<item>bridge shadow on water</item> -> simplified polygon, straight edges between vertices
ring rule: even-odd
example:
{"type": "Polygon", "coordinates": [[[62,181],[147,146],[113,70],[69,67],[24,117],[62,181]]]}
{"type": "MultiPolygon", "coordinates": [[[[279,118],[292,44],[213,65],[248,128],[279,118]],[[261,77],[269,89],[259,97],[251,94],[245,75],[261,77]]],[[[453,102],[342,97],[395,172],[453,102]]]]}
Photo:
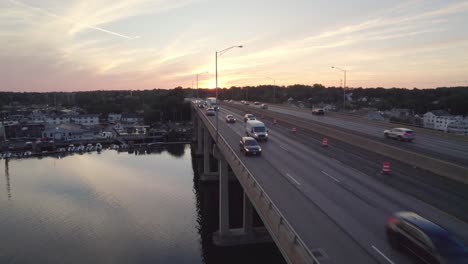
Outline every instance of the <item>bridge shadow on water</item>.
{"type": "MultiPolygon", "coordinates": [[[[240,246],[220,247],[213,244],[213,233],[217,231],[219,227],[219,182],[199,182],[200,176],[203,169],[203,158],[197,157],[192,152],[192,163],[194,175],[194,192],[196,196],[197,220],[197,226],[200,237],[202,256],[204,263],[211,264],[225,263],[228,264],[236,264],[240,263],[249,264],[267,263],[272,264],[281,264],[286,263],[281,253],[274,243],[262,244],[256,244],[240,246]]],[[[243,206],[243,192],[242,187],[238,181],[230,181],[229,186],[230,228],[242,228],[243,206]]],[[[254,220],[254,226],[263,226],[263,222],[255,211],[254,220]]],[[[214,159],[212,163],[212,169],[216,169],[216,163],[214,159]]]]}

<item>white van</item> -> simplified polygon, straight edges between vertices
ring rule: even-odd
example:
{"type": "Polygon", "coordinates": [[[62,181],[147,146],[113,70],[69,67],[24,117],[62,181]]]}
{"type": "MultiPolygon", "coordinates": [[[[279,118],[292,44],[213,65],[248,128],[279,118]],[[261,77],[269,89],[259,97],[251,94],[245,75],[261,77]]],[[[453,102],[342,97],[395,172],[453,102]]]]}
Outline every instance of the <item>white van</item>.
{"type": "Polygon", "coordinates": [[[256,120],[248,120],[246,123],[246,128],[245,126],[246,131],[246,135],[247,135],[254,138],[259,141],[263,140],[267,141],[268,139],[268,130],[263,122],[256,120]]]}

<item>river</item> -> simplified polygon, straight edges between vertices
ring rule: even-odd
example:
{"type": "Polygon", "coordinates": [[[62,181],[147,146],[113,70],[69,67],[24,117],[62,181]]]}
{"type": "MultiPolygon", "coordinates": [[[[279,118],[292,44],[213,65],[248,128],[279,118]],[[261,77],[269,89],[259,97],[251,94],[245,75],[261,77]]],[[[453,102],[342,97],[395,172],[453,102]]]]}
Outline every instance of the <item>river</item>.
{"type": "MultiPolygon", "coordinates": [[[[222,248],[212,245],[211,235],[217,228],[217,203],[218,189],[216,183],[199,183],[197,179],[197,165],[201,162],[192,156],[189,145],[176,145],[150,153],[144,152],[118,152],[114,150],[54,157],[1,160],[0,167],[0,207],[0,263],[208,263],[286,263],[274,244],[222,248]]],[[[240,225],[241,187],[234,182],[231,186],[232,226],[240,225]]]]}

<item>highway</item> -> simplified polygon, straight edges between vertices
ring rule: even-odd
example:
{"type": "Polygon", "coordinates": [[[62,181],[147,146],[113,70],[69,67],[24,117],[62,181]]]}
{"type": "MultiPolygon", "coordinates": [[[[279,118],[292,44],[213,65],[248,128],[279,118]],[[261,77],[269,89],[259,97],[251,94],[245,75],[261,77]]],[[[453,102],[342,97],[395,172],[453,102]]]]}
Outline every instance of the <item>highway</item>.
{"type": "MultiPolygon", "coordinates": [[[[383,137],[383,131],[390,128],[388,124],[379,124],[379,122],[364,122],[365,120],[360,121],[358,118],[346,118],[346,116],[329,115],[321,116],[312,115],[310,111],[306,111],[289,107],[270,105],[268,110],[271,111],[289,115],[331,126],[338,127],[380,142],[409,150],[439,159],[468,167],[468,141],[461,140],[453,138],[441,137],[428,133],[421,129],[416,132],[416,139],[411,143],[387,139],[383,137]]],[[[392,124],[393,127],[404,127],[404,125],[396,124],[392,124]]],[[[250,107],[261,107],[257,105],[250,105],[250,107]]]]}
{"type": "MultiPolygon", "coordinates": [[[[281,211],[311,249],[320,248],[326,257],[321,259],[321,263],[411,263],[410,259],[389,247],[384,230],[387,218],[394,212],[405,210],[414,211],[456,233],[468,242],[468,226],[462,213],[459,218],[452,216],[446,207],[442,210],[400,190],[374,173],[366,173],[341,161],[343,155],[347,155],[344,151],[337,149],[325,150],[310,145],[319,146],[319,139],[299,133],[292,136],[287,127],[270,127],[270,141],[261,144],[263,151],[262,157],[243,157],[239,151],[240,157],[281,211]]],[[[238,110],[223,106],[219,114],[219,131],[235,150],[240,138],[245,134],[242,118],[243,113],[238,110]],[[239,121],[234,124],[226,124],[223,117],[227,114],[233,114],[239,121]]],[[[421,189],[420,192],[437,192],[437,195],[451,195],[443,190],[421,189]]],[[[213,125],[216,117],[209,117],[213,125]]],[[[457,196],[453,199],[465,199],[457,196]]]]}

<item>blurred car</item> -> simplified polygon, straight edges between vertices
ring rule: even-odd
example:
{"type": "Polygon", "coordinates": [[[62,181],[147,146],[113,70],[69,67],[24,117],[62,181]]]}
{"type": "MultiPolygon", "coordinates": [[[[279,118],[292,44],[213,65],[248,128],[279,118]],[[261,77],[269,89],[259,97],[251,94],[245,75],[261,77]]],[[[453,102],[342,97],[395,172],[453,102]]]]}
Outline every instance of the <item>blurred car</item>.
{"type": "Polygon", "coordinates": [[[240,148],[240,151],[243,152],[245,156],[252,155],[256,155],[260,156],[262,151],[262,150],[258,143],[254,138],[250,137],[242,137],[239,144],[240,148]]]}
{"type": "Polygon", "coordinates": [[[209,116],[215,116],[215,112],[214,108],[207,108],[206,111],[206,115],[209,116]]]}
{"type": "Polygon", "coordinates": [[[268,109],[268,105],[266,104],[262,104],[261,107],[263,109],[268,109]]]}
{"type": "Polygon", "coordinates": [[[204,108],[204,105],[200,103],[199,105],[198,103],[198,108],[204,108]]]}
{"type": "Polygon", "coordinates": [[[387,237],[393,248],[400,249],[411,255],[416,259],[423,263],[434,263],[447,264],[451,263],[455,264],[468,263],[468,248],[457,238],[448,231],[440,226],[428,220],[413,212],[398,212],[389,218],[387,224],[386,229],[387,237]]]}
{"type": "Polygon", "coordinates": [[[225,119],[227,123],[235,123],[236,121],[236,120],[233,115],[226,115],[225,119]]]}
{"type": "Polygon", "coordinates": [[[245,114],[244,117],[244,122],[247,122],[249,120],[256,120],[256,119],[255,115],[251,114],[245,114]]]}
{"type": "Polygon", "coordinates": [[[260,104],[257,100],[256,102],[255,100],[254,105],[260,105],[260,104]]]}
{"type": "Polygon", "coordinates": [[[325,113],[326,112],[322,109],[313,109],[312,112],[312,114],[317,115],[324,115],[325,113]]]}
{"type": "Polygon", "coordinates": [[[405,128],[392,128],[394,129],[386,130],[384,132],[384,136],[387,138],[392,138],[397,139],[401,141],[408,141],[410,142],[414,140],[415,138],[415,134],[413,130],[405,128]]]}

